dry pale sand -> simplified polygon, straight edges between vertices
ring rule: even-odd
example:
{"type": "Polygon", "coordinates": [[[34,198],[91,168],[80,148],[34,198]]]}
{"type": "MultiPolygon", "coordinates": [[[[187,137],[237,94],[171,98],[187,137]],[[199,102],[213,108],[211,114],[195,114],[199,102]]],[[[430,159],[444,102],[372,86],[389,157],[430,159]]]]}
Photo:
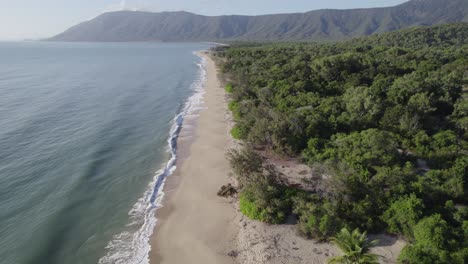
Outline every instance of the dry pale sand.
{"type": "Polygon", "coordinates": [[[159,221],[152,239],[152,250],[150,254],[151,263],[165,264],[194,263],[212,264],[235,263],[233,259],[228,256],[228,252],[235,248],[238,225],[234,224],[235,210],[226,199],[217,196],[217,192],[221,186],[229,182],[229,166],[225,156],[226,145],[228,138],[225,116],[225,94],[219,82],[214,62],[207,56],[203,54],[207,61],[207,78],[205,86],[204,107],[196,121],[182,130],[178,150],[182,157],[174,174],[169,178],[165,188],[166,196],[163,207],[157,213],[159,221]],[[196,136],[192,139],[186,138],[191,133],[196,136]]]}
{"type": "MultiPolygon", "coordinates": [[[[157,213],[159,221],[152,239],[151,264],[182,264],[189,263],[218,264],[231,263],[254,264],[315,264],[326,263],[327,258],[340,253],[332,244],[320,243],[297,236],[294,225],[269,225],[248,219],[239,212],[237,198],[224,199],[217,196],[217,192],[221,186],[227,183],[234,183],[225,154],[227,149],[239,146],[240,142],[233,141],[228,132],[233,124],[232,117],[226,107],[226,96],[218,78],[215,64],[208,56],[203,54],[207,62],[207,81],[205,85],[204,109],[198,118],[185,122],[178,141],[178,168],[168,180],[165,186],[166,197],[162,207],[157,213]]],[[[267,162],[275,165],[280,172],[288,176],[287,180],[288,184],[299,184],[304,175],[310,173],[310,168],[293,160],[279,160],[272,158],[267,162]]],[[[377,237],[382,243],[372,251],[382,256],[380,263],[394,263],[405,242],[389,236],[381,235],[377,237]]]]}

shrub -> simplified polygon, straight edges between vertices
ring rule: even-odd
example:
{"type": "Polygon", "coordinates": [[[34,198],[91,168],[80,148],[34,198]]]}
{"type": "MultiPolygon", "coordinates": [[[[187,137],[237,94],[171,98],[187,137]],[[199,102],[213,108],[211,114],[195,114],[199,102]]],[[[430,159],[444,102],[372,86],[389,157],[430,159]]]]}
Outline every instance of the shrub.
{"type": "Polygon", "coordinates": [[[329,237],[334,235],[341,229],[342,225],[341,221],[335,214],[330,203],[324,202],[316,195],[299,194],[293,200],[294,208],[293,212],[297,214],[299,219],[297,227],[299,234],[303,236],[320,240],[325,240],[329,237]]]}
{"type": "Polygon", "coordinates": [[[308,140],[307,147],[303,152],[303,156],[306,161],[310,164],[321,160],[321,154],[325,146],[324,140],[323,140],[319,138],[312,138],[308,140]]]}
{"type": "Polygon", "coordinates": [[[291,203],[282,187],[264,182],[260,182],[256,183],[252,183],[244,189],[240,196],[240,209],[243,214],[252,219],[271,224],[279,224],[284,222],[291,209],[291,203]]]}
{"type": "Polygon", "coordinates": [[[452,160],[459,156],[460,152],[460,148],[457,142],[458,140],[455,132],[450,130],[441,131],[436,134],[432,136],[430,147],[431,147],[431,151],[428,155],[428,158],[432,165],[442,168],[450,165],[452,160]]]}
{"type": "Polygon", "coordinates": [[[456,252],[451,255],[452,261],[453,264],[464,264],[468,263],[468,247],[466,247],[456,252]]]}
{"type": "Polygon", "coordinates": [[[445,248],[447,244],[447,240],[449,231],[449,227],[446,221],[442,219],[440,214],[435,214],[425,218],[418,222],[414,229],[414,236],[417,244],[423,246],[430,248],[439,249],[445,248]]]}
{"type": "Polygon", "coordinates": [[[254,200],[249,197],[245,193],[241,193],[239,201],[240,203],[240,211],[246,216],[251,219],[262,221],[262,222],[266,222],[266,210],[264,209],[259,209],[256,205],[254,200]]]}
{"type": "Polygon", "coordinates": [[[239,140],[246,139],[248,135],[248,131],[246,127],[242,126],[243,125],[236,124],[231,130],[231,136],[235,139],[239,140]]]}
{"type": "Polygon", "coordinates": [[[226,83],[225,90],[227,93],[232,93],[233,92],[233,88],[232,84],[228,83],[227,85],[226,83]]]}
{"type": "Polygon", "coordinates": [[[345,160],[356,167],[384,166],[393,164],[398,160],[399,156],[397,149],[397,141],[395,135],[386,131],[382,131],[377,129],[370,129],[359,132],[355,132],[348,134],[337,134],[334,140],[334,144],[336,147],[336,158],[345,160]]]}
{"type": "Polygon", "coordinates": [[[415,244],[417,245],[408,245],[404,247],[398,259],[398,263],[405,264],[442,264],[453,263],[449,259],[449,255],[447,251],[430,248],[425,247],[421,245],[415,244]]]}
{"type": "Polygon", "coordinates": [[[228,109],[231,111],[233,116],[235,120],[239,120],[242,116],[241,115],[239,104],[237,101],[231,100],[228,105],[228,109]]]}
{"type": "Polygon", "coordinates": [[[348,229],[344,228],[336,235],[337,236],[332,238],[332,242],[339,247],[343,254],[342,256],[338,256],[330,258],[327,262],[328,264],[342,263],[344,264],[351,263],[374,264],[378,264],[378,255],[369,252],[371,247],[375,246],[378,242],[377,240],[368,240],[366,232],[361,233],[357,228],[351,232],[348,229]]]}
{"type": "MultiPolygon", "coordinates": [[[[463,226],[458,229],[452,229],[445,220],[443,220],[440,214],[434,214],[421,220],[414,228],[415,243],[404,248],[399,258],[399,263],[406,264],[427,264],[438,263],[464,264],[468,259],[468,251],[463,243],[452,239],[457,236],[463,237],[465,234],[455,234],[458,233],[462,233],[463,226]]],[[[463,241],[462,237],[459,241],[463,241]]]]}
{"type": "Polygon", "coordinates": [[[253,150],[249,148],[242,148],[241,150],[231,149],[227,154],[228,159],[231,167],[236,175],[239,182],[241,188],[245,185],[254,180],[256,175],[262,173],[263,169],[263,161],[261,157],[253,150]]]}
{"type": "Polygon", "coordinates": [[[392,203],[388,209],[385,212],[382,218],[387,223],[389,232],[400,234],[410,238],[413,237],[413,228],[417,223],[421,217],[423,212],[424,207],[422,201],[413,194],[409,196],[402,197],[392,203]]]}
{"type": "Polygon", "coordinates": [[[292,203],[292,197],[295,195],[296,191],[280,185],[277,179],[276,171],[271,168],[266,168],[263,173],[257,173],[252,175],[251,179],[244,187],[242,191],[240,204],[241,208],[241,212],[249,218],[272,224],[278,224],[284,222],[287,215],[291,213],[292,203]]]}
{"type": "Polygon", "coordinates": [[[462,224],[463,236],[463,240],[467,247],[468,247],[468,220],[464,220],[462,224]]]}

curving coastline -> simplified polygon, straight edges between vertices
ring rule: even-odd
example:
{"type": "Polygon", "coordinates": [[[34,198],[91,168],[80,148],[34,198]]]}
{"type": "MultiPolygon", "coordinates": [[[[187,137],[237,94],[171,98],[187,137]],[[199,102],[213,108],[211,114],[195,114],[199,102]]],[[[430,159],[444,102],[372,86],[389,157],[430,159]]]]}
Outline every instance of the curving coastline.
{"type": "Polygon", "coordinates": [[[229,166],[225,156],[225,152],[229,138],[227,132],[227,126],[225,117],[226,107],[223,90],[218,79],[215,64],[206,53],[198,53],[206,62],[205,64],[207,75],[204,87],[205,91],[201,110],[198,117],[184,122],[177,144],[179,156],[177,163],[177,167],[172,176],[168,178],[164,190],[166,197],[163,203],[163,207],[159,209],[157,214],[158,222],[151,240],[150,263],[204,263],[209,264],[236,263],[227,253],[236,248],[237,226],[234,221],[236,214],[234,207],[227,201],[216,195],[219,187],[229,181],[229,166]]]}
{"type": "Polygon", "coordinates": [[[142,264],[149,263],[149,253],[151,249],[150,240],[158,219],[156,213],[161,206],[165,195],[164,188],[166,181],[175,171],[178,158],[178,143],[182,128],[186,120],[195,115],[201,106],[204,93],[204,85],[206,78],[206,59],[197,53],[201,60],[197,65],[199,68],[198,78],[192,83],[191,88],[194,92],[187,100],[183,107],[181,112],[174,117],[168,140],[168,145],[169,159],[161,169],[156,172],[153,181],[148,185],[148,189],[133,207],[129,213],[132,222],[128,225],[138,228],[133,233],[124,232],[114,236],[113,240],[109,242],[107,247],[108,251],[106,255],[99,260],[99,264],[117,263],[134,264],[142,264]]]}

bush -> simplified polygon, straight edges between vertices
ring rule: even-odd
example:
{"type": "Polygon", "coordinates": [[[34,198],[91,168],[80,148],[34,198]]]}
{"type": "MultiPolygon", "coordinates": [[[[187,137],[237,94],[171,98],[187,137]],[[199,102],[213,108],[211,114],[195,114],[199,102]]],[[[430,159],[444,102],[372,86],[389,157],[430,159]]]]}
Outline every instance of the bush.
{"type": "Polygon", "coordinates": [[[394,233],[400,234],[410,238],[414,237],[413,236],[413,228],[417,223],[421,217],[423,212],[424,207],[422,200],[418,199],[413,193],[409,196],[402,197],[392,203],[388,209],[385,212],[382,218],[387,223],[389,232],[394,233]]]}
{"type": "Polygon", "coordinates": [[[379,255],[370,252],[371,248],[375,246],[378,242],[378,240],[369,240],[367,237],[367,232],[360,233],[359,229],[354,229],[351,233],[348,229],[344,228],[335,236],[330,240],[342,251],[343,255],[333,257],[328,259],[327,263],[331,264],[342,263],[349,263],[356,264],[360,263],[365,264],[379,264],[379,255]]]}
{"type": "Polygon", "coordinates": [[[450,261],[450,256],[448,252],[443,250],[434,249],[425,247],[421,245],[407,245],[402,251],[398,259],[398,263],[405,264],[449,264],[447,263],[455,264],[450,261]]]}
{"type": "Polygon", "coordinates": [[[341,229],[342,225],[341,221],[335,214],[330,203],[322,201],[319,196],[301,193],[293,199],[293,212],[297,214],[299,219],[297,227],[299,234],[306,237],[320,240],[324,240],[334,235],[341,229]]]}
{"type": "Polygon", "coordinates": [[[360,167],[383,166],[395,164],[399,157],[397,150],[397,140],[394,134],[384,131],[376,129],[370,129],[359,132],[355,132],[348,134],[337,134],[334,139],[334,143],[336,150],[335,158],[344,160],[358,168],[360,167]]]}
{"type": "Polygon", "coordinates": [[[240,109],[239,107],[239,103],[237,101],[231,100],[228,105],[228,109],[231,111],[233,116],[235,120],[239,120],[241,117],[240,109]]]}
{"type": "Polygon", "coordinates": [[[440,214],[436,214],[425,218],[418,222],[414,229],[414,236],[417,244],[423,246],[430,248],[440,249],[444,248],[447,244],[447,240],[449,236],[449,227],[446,221],[442,219],[440,214]]]}
{"type": "Polygon", "coordinates": [[[452,163],[450,162],[456,158],[456,157],[460,155],[460,148],[458,144],[458,140],[455,132],[450,130],[445,131],[441,131],[436,134],[432,136],[432,138],[430,146],[431,150],[427,156],[427,157],[432,165],[437,167],[442,168],[446,167],[452,163]]]}
{"type": "Polygon", "coordinates": [[[276,224],[284,222],[287,216],[291,211],[292,197],[295,196],[296,190],[287,188],[278,184],[278,172],[271,166],[263,167],[263,159],[253,150],[249,148],[244,148],[240,150],[231,149],[228,153],[228,158],[231,166],[238,178],[239,184],[242,190],[240,194],[240,209],[243,214],[252,219],[261,221],[267,223],[276,224]]]}
{"type": "Polygon", "coordinates": [[[240,209],[243,214],[252,219],[271,224],[279,224],[284,222],[287,215],[291,213],[291,203],[290,194],[287,189],[275,183],[269,176],[257,175],[257,181],[253,181],[247,186],[243,190],[240,196],[240,209]]]}
{"type": "Polygon", "coordinates": [[[437,263],[464,264],[468,259],[468,251],[463,243],[463,238],[459,239],[458,243],[454,238],[457,236],[464,237],[464,234],[456,234],[459,233],[463,233],[463,225],[458,229],[452,229],[440,214],[434,214],[421,220],[414,228],[415,243],[404,248],[399,258],[399,263],[408,264],[427,264],[437,263]]]}
{"type": "Polygon", "coordinates": [[[249,148],[244,148],[240,150],[232,149],[227,153],[227,157],[229,161],[230,165],[238,179],[241,188],[245,185],[255,180],[256,175],[262,173],[263,169],[263,162],[262,157],[258,155],[255,151],[249,148]]]}
{"type": "Polygon", "coordinates": [[[227,93],[232,93],[233,92],[233,88],[232,84],[228,83],[227,85],[226,83],[225,90],[227,93]]]}
{"type": "Polygon", "coordinates": [[[451,255],[452,261],[453,264],[464,264],[468,263],[468,247],[466,247],[456,252],[451,255]]]}
{"type": "Polygon", "coordinates": [[[256,205],[254,200],[250,197],[244,193],[241,193],[239,201],[240,203],[240,211],[246,216],[251,219],[258,220],[264,222],[266,222],[266,210],[264,209],[259,209],[256,205]]]}
{"type": "Polygon", "coordinates": [[[325,140],[318,138],[312,138],[308,140],[307,147],[303,152],[303,156],[306,161],[310,164],[314,163],[315,162],[321,161],[321,155],[325,146],[325,140]]]}
{"type": "Polygon", "coordinates": [[[231,135],[234,139],[241,140],[246,139],[248,135],[248,131],[244,126],[237,124],[231,129],[231,135]]]}
{"type": "Polygon", "coordinates": [[[228,109],[233,112],[237,110],[239,108],[238,103],[237,101],[231,100],[228,104],[228,109]]]}

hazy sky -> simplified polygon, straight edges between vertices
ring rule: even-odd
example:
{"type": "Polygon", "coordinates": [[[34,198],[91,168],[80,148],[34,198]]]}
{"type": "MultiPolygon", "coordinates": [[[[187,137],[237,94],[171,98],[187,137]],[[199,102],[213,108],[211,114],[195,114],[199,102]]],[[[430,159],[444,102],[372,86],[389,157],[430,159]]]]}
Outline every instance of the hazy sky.
{"type": "Polygon", "coordinates": [[[30,38],[42,38],[51,36],[61,32],[74,24],[90,19],[104,12],[126,9],[134,10],[169,11],[177,11],[182,10],[207,15],[240,14],[251,15],[262,14],[296,12],[303,12],[317,9],[330,8],[342,9],[368,7],[391,6],[405,2],[408,0],[125,0],[0,0],[0,40],[10,40],[30,38]]]}

